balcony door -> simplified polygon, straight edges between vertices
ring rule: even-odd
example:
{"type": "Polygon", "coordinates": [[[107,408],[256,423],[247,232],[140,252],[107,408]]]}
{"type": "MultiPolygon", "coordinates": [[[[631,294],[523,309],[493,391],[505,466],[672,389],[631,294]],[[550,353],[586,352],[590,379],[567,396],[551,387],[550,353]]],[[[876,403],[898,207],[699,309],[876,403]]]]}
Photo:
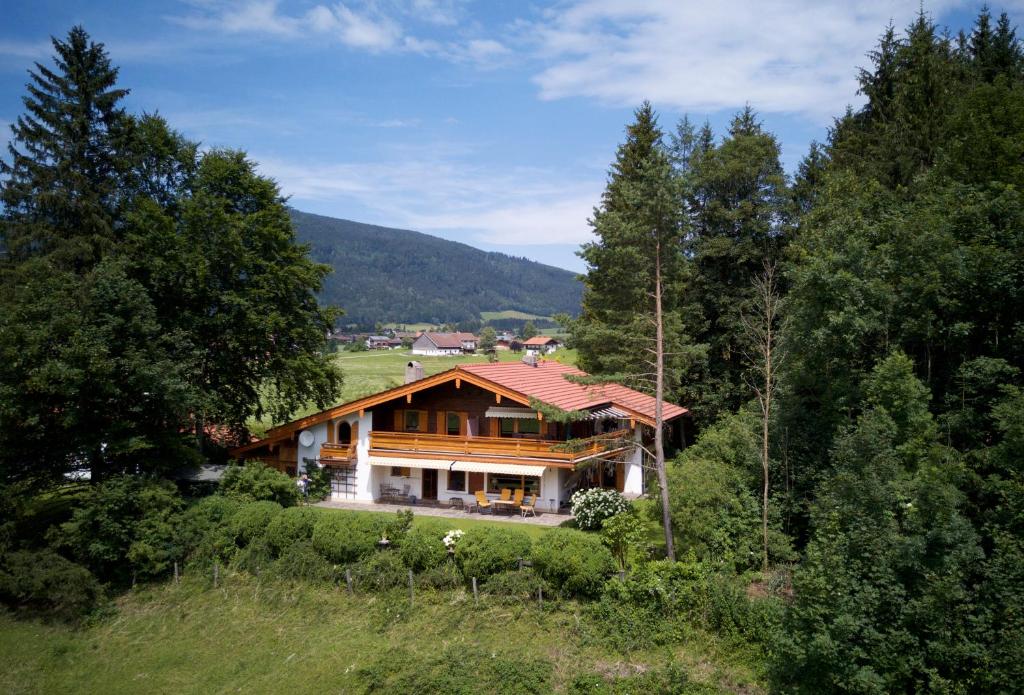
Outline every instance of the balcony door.
{"type": "Polygon", "coordinates": [[[422,471],[422,500],[437,500],[438,486],[438,471],[435,469],[428,469],[424,468],[422,471]]]}

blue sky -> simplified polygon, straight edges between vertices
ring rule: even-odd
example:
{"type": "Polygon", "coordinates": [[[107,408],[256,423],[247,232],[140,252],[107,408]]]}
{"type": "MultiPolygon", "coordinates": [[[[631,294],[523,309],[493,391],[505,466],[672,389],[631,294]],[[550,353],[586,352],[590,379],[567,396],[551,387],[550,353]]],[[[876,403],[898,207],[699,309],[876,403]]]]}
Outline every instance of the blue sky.
{"type": "MultiPolygon", "coordinates": [[[[589,238],[588,217],[603,188],[609,163],[635,106],[650,98],[667,130],[685,113],[722,131],[733,112],[749,102],[781,142],[784,166],[792,172],[812,139],[822,139],[833,116],[857,103],[855,73],[889,21],[904,27],[919,9],[919,2],[743,1],[731,2],[572,0],[561,2],[471,2],[459,0],[379,0],[340,2],[275,2],[271,0],[192,0],[185,2],[65,2],[0,0],[0,143],[22,108],[26,71],[34,60],[49,61],[49,35],[63,36],[77,22],[106,45],[130,92],[129,110],[161,113],[179,130],[207,146],[243,148],[302,210],[384,225],[408,228],[580,271],[575,249],[589,238]]],[[[923,5],[934,18],[954,31],[970,23],[981,3],[941,0],[923,5]]],[[[1024,1],[993,6],[1018,20],[1024,1]]]]}

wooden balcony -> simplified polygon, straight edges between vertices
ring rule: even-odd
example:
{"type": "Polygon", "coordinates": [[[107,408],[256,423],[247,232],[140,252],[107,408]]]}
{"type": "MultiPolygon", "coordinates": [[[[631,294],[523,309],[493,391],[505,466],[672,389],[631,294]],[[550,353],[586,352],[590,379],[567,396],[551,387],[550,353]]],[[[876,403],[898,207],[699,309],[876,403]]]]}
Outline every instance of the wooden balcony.
{"type": "Polygon", "coordinates": [[[319,454],[320,462],[328,465],[332,464],[337,465],[347,465],[355,462],[357,457],[356,448],[356,442],[351,444],[325,443],[321,445],[319,454]]]}
{"type": "Polygon", "coordinates": [[[448,455],[464,455],[480,457],[500,457],[542,459],[568,464],[599,454],[626,448],[621,439],[629,435],[629,430],[621,430],[587,439],[581,442],[570,451],[565,450],[566,442],[525,438],[465,437],[428,434],[412,432],[387,432],[375,431],[370,433],[370,450],[394,452],[433,453],[448,455]]]}

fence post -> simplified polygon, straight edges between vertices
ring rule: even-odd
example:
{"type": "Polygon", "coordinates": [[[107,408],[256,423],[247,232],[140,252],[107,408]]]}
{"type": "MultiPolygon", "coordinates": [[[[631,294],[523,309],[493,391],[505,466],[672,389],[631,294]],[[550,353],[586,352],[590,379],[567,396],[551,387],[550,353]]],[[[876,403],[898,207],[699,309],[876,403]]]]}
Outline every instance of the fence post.
{"type": "Polygon", "coordinates": [[[348,593],[351,594],[353,593],[353,584],[352,580],[351,571],[348,567],[347,569],[346,567],[345,574],[347,589],[348,593]]]}
{"type": "Polygon", "coordinates": [[[518,560],[518,570],[522,572],[523,566],[523,558],[520,557],[518,560]]]}
{"type": "Polygon", "coordinates": [[[174,562],[174,578],[175,584],[178,584],[180,580],[179,569],[179,565],[177,559],[174,562]]]}
{"type": "Polygon", "coordinates": [[[538,604],[540,609],[543,609],[543,598],[542,587],[538,587],[538,604]]]}
{"type": "Polygon", "coordinates": [[[214,588],[218,588],[219,570],[219,565],[217,561],[218,560],[214,560],[213,569],[213,584],[214,588]]]}
{"type": "Polygon", "coordinates": [[[414,579],[413,572],[410,568],[408,571],[408,578],[409,594],[410,606],[414,605],[413,604],[414,596],[414,579]]]}
{"type": "Polygon", "coordinates": [[[472,577],[472,589],[475,603],[478,602],[478,598],[477,579],[476,577],[472,577]]]}

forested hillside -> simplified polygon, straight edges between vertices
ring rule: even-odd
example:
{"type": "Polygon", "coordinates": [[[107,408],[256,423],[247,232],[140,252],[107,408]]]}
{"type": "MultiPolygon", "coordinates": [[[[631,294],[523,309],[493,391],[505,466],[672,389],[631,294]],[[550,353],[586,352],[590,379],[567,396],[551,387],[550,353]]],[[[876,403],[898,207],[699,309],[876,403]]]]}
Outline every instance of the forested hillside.
{"type": "Polygon", "coordinates": [[[578,313],[582,287],[571,272],[524,259],[480,250],[467,245],[412,231],[382,227],[292,210],[298,240],[310,245],[313,260],[333,266],[335,272],[326,278],[320,297],[323,303],[339,306],[345,310],[344,322],[371,327],[377,322],[417,323],[424,322],[440,324],[478,319],[483,311],[516,310],[532,314],[578,313]]]}

